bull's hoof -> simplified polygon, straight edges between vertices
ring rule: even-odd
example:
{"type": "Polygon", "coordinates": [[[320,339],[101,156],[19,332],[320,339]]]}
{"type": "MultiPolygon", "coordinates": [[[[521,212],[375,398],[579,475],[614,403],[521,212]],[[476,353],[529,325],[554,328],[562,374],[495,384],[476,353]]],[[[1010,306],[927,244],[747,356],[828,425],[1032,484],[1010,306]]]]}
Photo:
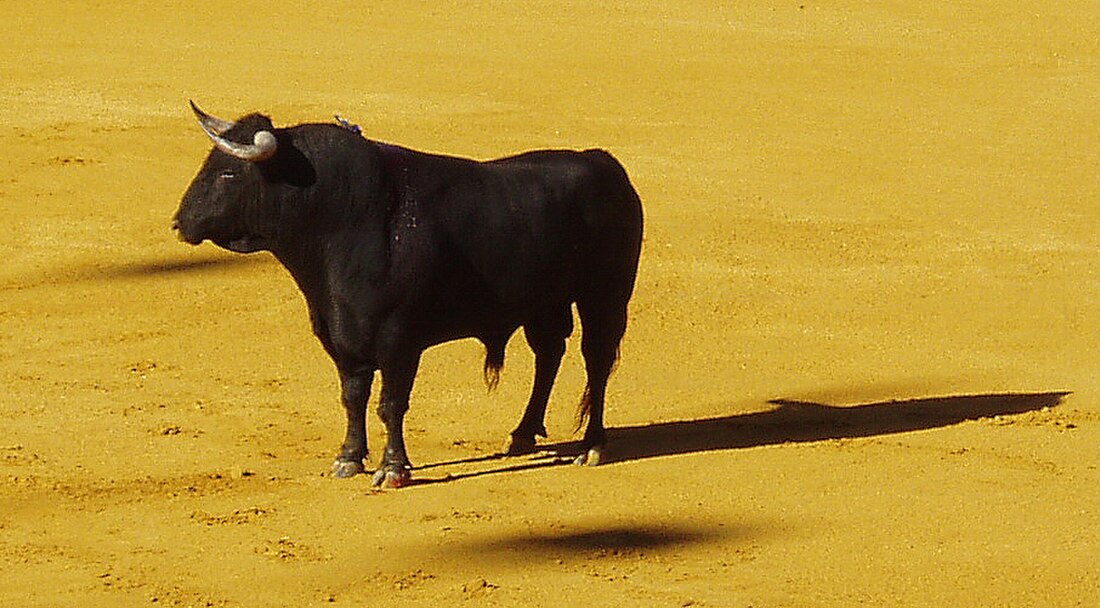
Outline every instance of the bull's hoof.
{"type": "Polygon", "coordinates": [[[372,486],[387,489],[394,489],[403,487],[409,485],[412,480],[411,472],[408,467],[400,465],[384,465],[375,472],[372,481],[372,486]]]}
{"type": "Polygon", "coordinates": [[[343,460],[338,459],[333,463],[331,472],[335,477],[343,479],[350,478],[365,472],[365,466],[361,460],[357,461],[343,460]]]}
{"type": "Polygon", "coordinates": [[[574,461],[574,465],[581,466],[597,466],[601,463],[603,456],[604,446],[593,446],[579,456],[574,461]]]}
{"type": "Polygon", "coordinates": [[[511,435],[504,446],[504,452],[506,455],[513,456],[528,454],[534,452],[536,448],[536,442],[534,437],[529,438],[511,435]]]}

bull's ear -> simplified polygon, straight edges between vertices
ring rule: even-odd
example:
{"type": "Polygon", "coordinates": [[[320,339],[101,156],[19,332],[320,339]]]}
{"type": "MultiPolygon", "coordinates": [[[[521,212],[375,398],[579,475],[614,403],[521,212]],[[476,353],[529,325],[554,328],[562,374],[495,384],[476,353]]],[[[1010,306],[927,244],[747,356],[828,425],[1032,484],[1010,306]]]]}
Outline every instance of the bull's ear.
{"type": "Polygon", "coordinates": [[[253,135],[253,144],[241,144],[222,137],[225,132],[234,127],[236,123],[230,122],[207,114],[197,107],[192,100],[191,106],[199,121],[202,128],[220,150],[239,159],[251,162],[260,162],[273,156],[277,150],[277,140],[273,133],[267,130],[260,130],[253,135]]]}
{"type": "Polygon", "coordinates": [[[195,114],[204,130],[210,137],[220,136],[233,127],[235,123],[218,118],[210,115],[201,110],[192,100],[189,100],[191,108],[195,114]]]}

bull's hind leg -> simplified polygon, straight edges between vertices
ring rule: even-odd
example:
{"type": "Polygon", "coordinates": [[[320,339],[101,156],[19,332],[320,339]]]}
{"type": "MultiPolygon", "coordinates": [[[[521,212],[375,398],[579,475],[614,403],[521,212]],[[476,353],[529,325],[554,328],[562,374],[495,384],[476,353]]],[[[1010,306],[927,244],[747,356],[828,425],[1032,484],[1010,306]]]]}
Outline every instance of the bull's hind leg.
{"type": "Polygon", "coordinates": [[[365,462],[369,456],[367,439],[366,414],[374,372],[373,370],[354,373],[341,373],[340,377],[341,381],[342,399],[347,418],[346,438],[333,465],[333,474],[340,478],[349,478],[365,471],[365,462]]]}
{"type": "Polygon", "coordinates": [[[573,331],[571,308],[567,305],[554,313],[538,320],[524,325],[525,337],[535,356],[535,375],[531,395],[520,423],[511,434],[506,450],[508,454],[522,454],[534,450],[537,438],[547,436],[544,419],[547,405],[566,347],[566,339],[573,331]]]}
{"type": "Polygon", "coordinates": [[[607,383],[618,356],[619,346],[626,329],[627,314],[625,302],[621,305],[608,305],[602,302],[596,304],[577,302],[582,324],[582,351],[586,366],[587,384],[582,401],[578,419],[578,428],[587,422],[582,443],[583,453],[576,459],[576,464],[594,466],[600,464],[606,442],[604,422],[604,409],[607,383]]]}

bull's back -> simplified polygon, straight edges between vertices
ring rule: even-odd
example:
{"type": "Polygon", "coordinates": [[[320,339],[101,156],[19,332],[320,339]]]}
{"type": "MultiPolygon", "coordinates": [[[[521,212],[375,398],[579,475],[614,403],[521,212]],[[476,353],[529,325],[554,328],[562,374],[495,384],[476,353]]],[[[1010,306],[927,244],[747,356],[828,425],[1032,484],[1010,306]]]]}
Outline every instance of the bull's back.
{"type": "Polygon", "coordinates": [[[635,226],[640,231],[642,219],[641,202],[623,166],[608,152],[596,148],[582,152],[555,150],[535,151],[487,163],[508,172],[525,173],[532,183],[542,182],[548,204],[557,207],[545,209],[549,213],[565,213],[580,219],[590,234],[598,235],[605,230],[629,230],[635,226]]]}

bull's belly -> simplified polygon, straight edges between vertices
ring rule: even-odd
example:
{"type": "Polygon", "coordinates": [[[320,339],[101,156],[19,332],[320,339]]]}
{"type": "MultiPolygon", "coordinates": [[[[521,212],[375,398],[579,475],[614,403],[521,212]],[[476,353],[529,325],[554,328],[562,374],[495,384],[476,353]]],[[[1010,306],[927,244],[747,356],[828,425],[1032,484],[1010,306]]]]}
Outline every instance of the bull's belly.
{"type": "Polygon", "coordinates": [[[426,321],[422,326],[424,347],[462,339],[475,338],[490,346],[508,338],[520,327],[549,318],[559,319],[563,314],[568,314],[573,300],[565,294],[539,294],[544,297],[526,299],[522,301],[502,302],[498,299],[489,299],[474,303],[451,301],[450,306],[445,299],[424,317],[426,321]]]}

